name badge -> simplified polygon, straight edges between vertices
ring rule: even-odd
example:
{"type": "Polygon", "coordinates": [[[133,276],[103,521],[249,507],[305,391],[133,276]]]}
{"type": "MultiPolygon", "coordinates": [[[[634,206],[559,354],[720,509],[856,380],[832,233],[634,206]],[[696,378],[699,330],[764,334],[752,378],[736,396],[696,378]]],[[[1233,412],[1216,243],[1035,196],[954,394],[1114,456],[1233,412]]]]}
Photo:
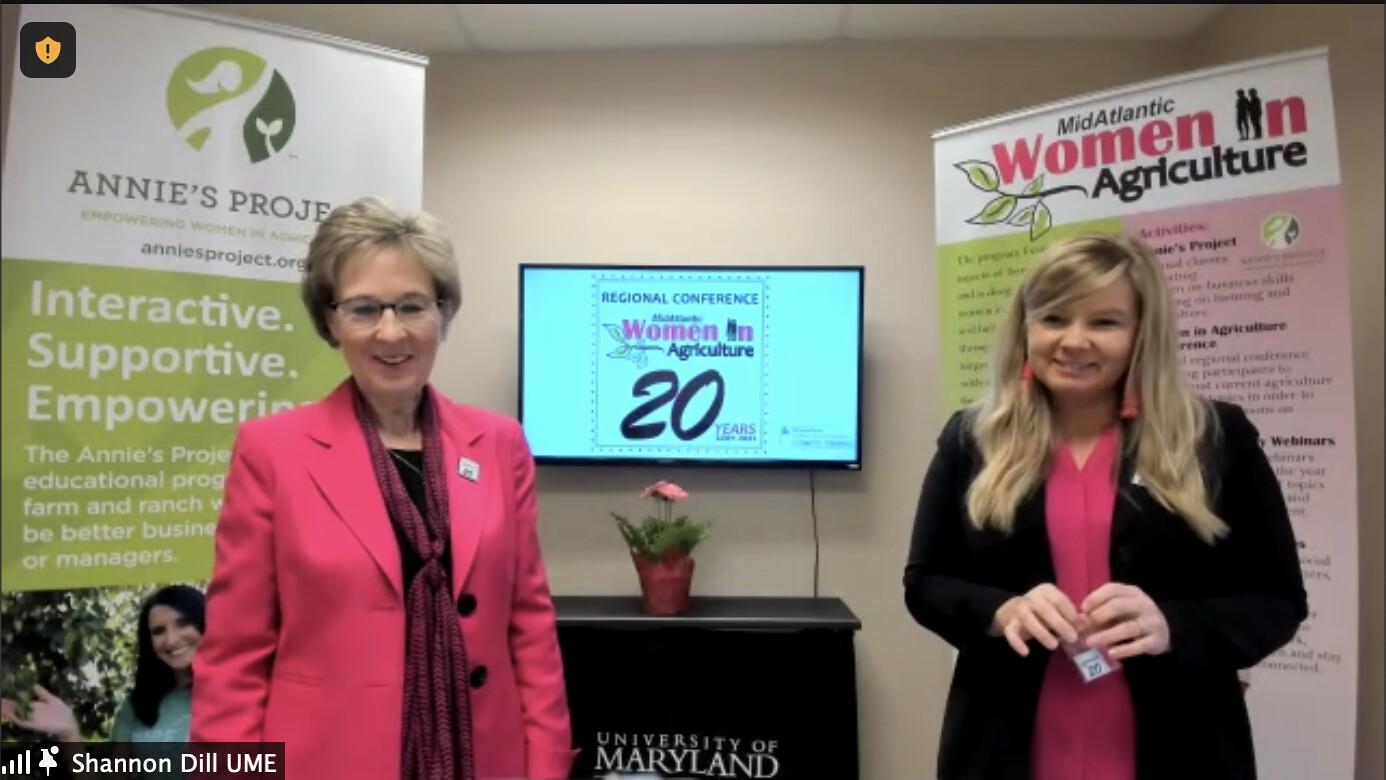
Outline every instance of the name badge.
{"type": "Polygon", "coordinates": [[[1075,654],[1071,657],[1085,683],[1090,683],[1113,672],[1115,668],[1099,649],[1093,648],[1075,654]]]}
{"type": "Polygon", "coordinates": [[[459,459],[458,470],[458,474],[469,481],[475,482],[479,481],[480,471],[480,464],[475,461],[464,457],[459,459]]]}
{"type": "Polygon", "coordinates": [[[1091,683],[1121,668],[1120,662],[1110,658],[1099,648],[1087,648],[1085,639],[1097,630],[1092,625],[1085,625],[1080,628],[1078,641],[1073,644],[1064,644],[1063,648],[1077,668],[1080,675],[1085,683],[1091,683]]]}

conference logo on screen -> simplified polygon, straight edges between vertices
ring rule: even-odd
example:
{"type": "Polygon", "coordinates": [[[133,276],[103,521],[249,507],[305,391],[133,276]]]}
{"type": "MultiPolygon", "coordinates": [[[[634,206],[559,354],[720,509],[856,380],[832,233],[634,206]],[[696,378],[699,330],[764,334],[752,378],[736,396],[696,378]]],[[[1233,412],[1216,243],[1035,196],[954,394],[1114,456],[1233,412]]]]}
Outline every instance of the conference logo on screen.
{"type": "MultiPolygon", "coordinates": [[[[645,372],[635,380],[631,391],[634,398],[651,397],[640,403],[621,420],[619,429],[623,438],[629,441],[655,439],[669,430],[681,441],[696,441],[716,425],[727,396],[727,379],[718,368],[706,368],[689,379],[667,367],[645,372]],[[685,414],[702,393],[708,401],[705,411],[685,414]],[[669,405],[667,426],[663,419],[653,419],[665,414],[664,405],[669,405]]],[[[754,327],[727,318],[724,330],[696,315],[657,315],[650,320],[623,318],[620,324],[603,323],[603,327],[617,345],[606,356],[611,359],[631,362],[642,371],[649,366],[651,352],[684,362],[694,359],[752,359],[756,356],[754,327]],[[684,321],[669,322],[670,317],[684,321]]],[[[717,441],[759,441],[754,423],[717,424],[717,441]]],[[[670,298],[676,300],[683,294],[676,294],[670,298]]]]}
{"type": "Polygon", "coordinates": [[[693,358],[730,358],[753,359],[756,354],[755,344],[756,332],[754,327],[731,318],[727,319],[724,331],[696,316],[685,322],[668,322],[666,317],[656,316],[650,321],[639,319],[623,319],[620,324],[603,323],[603,327],[616,343],[612,352],[607,353],[608,358],[631,361],[639,368],[645,368],[650,362],[645,352],[662,352],[681,361],[687,361],[693,358]]]}
{"type": "Polygon", "coordinates": [[[281,153],[291,139],[295,127],[296,109],[293,93],[280,73],[261,57],[246,50],[230,47],[214,47],[201,50],[182,60],[174,69],[166,88],[166,101],[169,117],[181,140],[197,151],[242,147],[252,163],[260,163],[281,153]]]}

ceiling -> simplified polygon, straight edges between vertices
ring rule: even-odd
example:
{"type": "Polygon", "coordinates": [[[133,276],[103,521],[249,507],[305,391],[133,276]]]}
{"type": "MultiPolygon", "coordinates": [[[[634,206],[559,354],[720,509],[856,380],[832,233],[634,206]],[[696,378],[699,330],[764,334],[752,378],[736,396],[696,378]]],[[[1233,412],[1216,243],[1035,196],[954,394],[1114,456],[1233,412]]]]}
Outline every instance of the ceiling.
{"type": "Polygon", "coordinates": [[[568,4],[184,4],[189,8],[243,17],[310,30],[404,51],[432,55],[468,52],[538,52],[821,43],[837,41],[919,41],[973,39],[1183,39],[1197,32],[1228,5],[1216,4],[568,4]]]}

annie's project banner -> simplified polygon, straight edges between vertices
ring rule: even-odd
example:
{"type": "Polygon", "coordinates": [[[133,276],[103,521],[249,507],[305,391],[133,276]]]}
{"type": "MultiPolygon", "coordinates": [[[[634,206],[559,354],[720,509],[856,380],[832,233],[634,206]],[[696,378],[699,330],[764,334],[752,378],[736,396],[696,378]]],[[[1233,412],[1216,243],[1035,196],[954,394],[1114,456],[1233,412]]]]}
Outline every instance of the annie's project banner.
{"type": "Polygon", "coordinates": [[[3,187],[3,479],[3,588],[4,592],[205,579],[210,571],[213,535],[234,429],[240,422],[320,397],[343,376],[340,359],[316,337],[299,301],[297,285],[309,238],[333,206],[371,193],[415,209],[421,198],[423,59],[178,11],[112,6],[24,5],[21,22],[67,22],[81,43],[74,73],[68,78],[31,79],[14,72],[3,187]]]}
{"type": "Polygon", "coordinates": [[[1335,125],[1326,51],[1319,50],[1203,71],[1053,104],[935,134],[938,252],[944,364],[948,402],[952,408],[975,399],[985,385],[994,330],[1017,281],[1050,240],[1079,232],[1126,232],[1140,236],[1160,254],[1179,309],[1181,362],[1199,392],[1242,405],[1258,428],[1285,494],[1299,543],[1312,612],[1294,640],[1250,673],[1248,694],[1261,775],[1272,780],[1353,776],[1357,655],[1357,530],[1355,435],[1347,266],[1335,125]]]}

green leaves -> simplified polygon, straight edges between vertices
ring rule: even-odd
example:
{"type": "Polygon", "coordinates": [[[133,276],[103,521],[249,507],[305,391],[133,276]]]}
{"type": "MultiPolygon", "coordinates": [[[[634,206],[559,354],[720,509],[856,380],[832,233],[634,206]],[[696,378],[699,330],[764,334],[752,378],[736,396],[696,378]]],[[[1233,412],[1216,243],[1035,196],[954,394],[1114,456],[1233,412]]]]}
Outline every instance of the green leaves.
{"type": "MultiPolygon", "coordinates": [[[[0,633],[5,640],[0,661],[0,691],[19,702],[22,711],[28,708],[35,683],[43,686],[70,706],[82,732],[88,739],[109,739],[113,714],[134,681],[137,625],[141,601],[152,587],[137,587],[15,592],[0,595],[0,633]]],[[[51,737],[17,728],[5,727],[5,739],[27,742],[51,742],[51,737]]]]}
{"type": "Polygon", "coordinates": [[[985,161],[971,160],[953,165],[966,174],[971,185],[980,190],[998,194],[987,202],[977,214],[965,221],[970,224],[979,225],[1004,224],[1015,227],[1029,227],[1032,242],[1045,234],[1053,227],[1053,215],[1043,199],[1046,195],[1067,189],[1083,189],[1079,187],[1064,187],[1045,192],[1045,174],[1040,174],[1026,184],[1020,194],[1006,193],[1000,189],[1000,178],[995,166],[985,161]],[[1034,200],[1034,205],[1021,207],[1021,201],[1034,200]]]}
{"type": "Polygon", "coordinates": [[[671,554],[680,553],[688,554],[710,536],[711,522],[692,521],[686,516],[665,520],[651,516],[646,517],[638,526],[614,511],[612,515],[624,540],[633,554],[652,559],[661,559],[671,554]]]}
{"type": "Polygon", "coordinates": [[[991,192],[997,191],[1000,185],[1000,179],[999,174],[994,165],[984,161],[971,160],[957,163],[953,166],[964,172],[973,186],[982,191],[991,192]]]}
{"type": "Polygon", "coordinates": [[[619,531],[631,550],[644,549],[645,545],[644,536],[642,530],[630,523],[628,519],[613,512],[612,515],[618,527],[619,531]]]}
{"type": "Polygon", "coordinates": [[[993,224],[1005,221],[1015,208],[1019,198],[1013,195],[1003,195],[988,202],[979,213],[967,221],[971,224],[993,224]]]}
{"type": "Polygon", "coordinates": [[[1006,223],[1018,227],[1029,227],[1032,240],[1038,239],[1052,228],[1052,214],[1042,200],[1033,205],[1016,212],[1006,223]]]}
{"type": "Polygon", "coordinates": [[[621,345],[613,351],[606,354],[609,358],[622,358],[630,360],[638,367],[643,369],[648,365],[648,359],[644,351],[658,348],[641,345],[630,345],[621,327],[611,323],[605,323],[601,326],[604,327],[610,336],[621,345]]]}
{"type": "Polygon", "coordinates": [[[1034,219],[1031,224],[1031,239],[1034,240],[1047,233],[1052,226],[1052,214],[1047,206],[1041,202],[1036,205],[1036,209],[1034,219]]]}
{"type": "Polygon", "coordinates": [[[1013,214],[1006,224],[1019,227],[1030,225],[1033,219],[1035,210],[1035,206],[1029,206],[1013,214]]]}
{"type": "Polygon", "coordinates": [[[612,337],[619,343],[626,344],[627,340],[620,326],[611,323],[607,323],[602,325],[612,337]]]}

